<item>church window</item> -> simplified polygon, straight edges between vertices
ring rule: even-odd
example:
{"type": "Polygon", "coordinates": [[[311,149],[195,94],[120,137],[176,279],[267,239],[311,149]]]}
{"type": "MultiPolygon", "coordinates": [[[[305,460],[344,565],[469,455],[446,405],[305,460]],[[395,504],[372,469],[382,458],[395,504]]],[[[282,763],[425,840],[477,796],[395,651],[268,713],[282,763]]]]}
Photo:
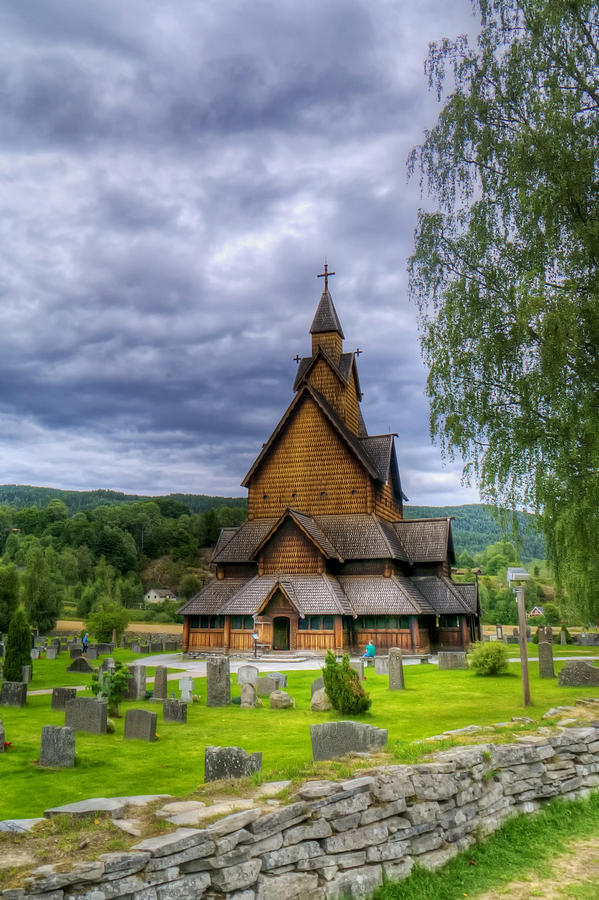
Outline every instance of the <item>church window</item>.
{"type": "Polygon", "coordinates": [[[233,630],[241,630],[252,631],[254,626],[254,621],[252,616],[245,616],[237,615],[231,617],[231,626],[233,630]]]}
{"type": "Polygon", "coordinates": [[[303,631],[323,631],[321,630],[330,631],[334,630],[334,616],[307,616],[299,619],[298,626],[298,630],[303,631]]]}
{"type": "Polygon", "coordinates": [[[204,629],[220,629],[224,627],[224,616],[208,615],[203,615],[199,617],[199,625],[195,626],[204,629]]]}
{"type": "Polygon", "coordinates": [[[351,494],[352,496],[356,496],[357,495],[357,491],[356,489],[352,489],[351,494]]]}
{"type": "Polygon", "coordinates": [[[323,620],[322,627],[325,631],[334,629],[334,616],[323,616],[323,620]]]}
{"type": "Polygon", "coordinates": [[[199,616],[191,616],[190,619],[190,626],[193,630],[194,629],[199,627],[199,616]]]}
{"type": "Polygon", "coordinates": [[[455,628],[459,627],[459,617],[456,615],[440,615],[439,627],[444,628],[455,628]]]}

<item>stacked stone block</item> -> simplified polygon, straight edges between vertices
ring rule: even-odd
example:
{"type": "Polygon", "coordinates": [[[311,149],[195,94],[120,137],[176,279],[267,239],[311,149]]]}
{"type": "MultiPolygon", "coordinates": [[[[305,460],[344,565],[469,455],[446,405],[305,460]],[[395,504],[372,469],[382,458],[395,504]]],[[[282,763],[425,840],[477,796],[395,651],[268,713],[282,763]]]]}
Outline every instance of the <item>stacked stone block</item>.
{"type": "Polygon", "coordinates": [[[96,862],[76,865],[71,872],[49,872],[47,865],[30,877],[24,897],[57,896],[51,891],[62,890],[63,896],[88,900],[100,896],[205,897],[215,898],[236,896],[245,900],[294,900],[338,900],[343,897],[366,897],[386,879],[401,880],[417,863],[433,870],[473,843],[478,832],[491,833],[510,815],[537,810],[548,798],[559,796],[569,799],[584,796],[599,785],[599,727],[573,728],[552,735],[526,737],[511,745],[480,745],[453,749],[436,755],[430,762],[410,766],[398,765],[375,768],[370,774],[342,782],[314,781],[303,784],[294,803],[266,813],[259,807],[228,816],[203,829],[185,828],[142,841],[126,853],[103,854],[96,862]]]}

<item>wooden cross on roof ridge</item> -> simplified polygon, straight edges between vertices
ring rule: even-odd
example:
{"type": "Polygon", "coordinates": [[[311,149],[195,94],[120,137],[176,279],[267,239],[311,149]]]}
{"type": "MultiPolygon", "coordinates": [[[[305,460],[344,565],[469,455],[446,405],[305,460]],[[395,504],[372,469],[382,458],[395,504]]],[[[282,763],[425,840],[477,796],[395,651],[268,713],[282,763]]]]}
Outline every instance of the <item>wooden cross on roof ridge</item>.
{"type": "Polygon", "coordinates": [[[324,277],[325,280],[324,285],[324,292],[328,291],[328,277],[332,276],[336,274],[335,272],[328,272],[328,266],[326,262],[324,264],[324,272],[317,275],[317,277],[324,277]]]}

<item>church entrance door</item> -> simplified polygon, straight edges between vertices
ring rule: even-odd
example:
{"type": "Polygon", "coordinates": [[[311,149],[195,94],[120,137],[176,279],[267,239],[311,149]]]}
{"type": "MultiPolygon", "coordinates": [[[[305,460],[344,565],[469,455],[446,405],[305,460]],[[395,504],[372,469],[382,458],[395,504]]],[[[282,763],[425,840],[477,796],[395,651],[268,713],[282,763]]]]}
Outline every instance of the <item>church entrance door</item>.
{"type": "Polygon", "coordinates": [[[273,649],[278,650],[289,650],[290,644],[290,620],[286,617],[275,617],[273,620],[273,649]]]}

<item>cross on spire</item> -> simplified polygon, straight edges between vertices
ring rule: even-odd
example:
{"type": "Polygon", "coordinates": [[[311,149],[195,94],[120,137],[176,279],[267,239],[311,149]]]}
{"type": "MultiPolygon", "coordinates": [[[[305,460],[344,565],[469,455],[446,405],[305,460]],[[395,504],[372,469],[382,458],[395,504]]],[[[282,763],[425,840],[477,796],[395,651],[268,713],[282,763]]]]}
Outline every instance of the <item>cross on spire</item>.
{"type": "Polygon", "coordinates": [[[326,262],[324,264],[324,272],[317,275],[317,277],[324,277],[325,281],[324,282],[324,292],[328,291],[328,277],[335,275],[335,272],[328,272],[328,266],[326,262]]]}

